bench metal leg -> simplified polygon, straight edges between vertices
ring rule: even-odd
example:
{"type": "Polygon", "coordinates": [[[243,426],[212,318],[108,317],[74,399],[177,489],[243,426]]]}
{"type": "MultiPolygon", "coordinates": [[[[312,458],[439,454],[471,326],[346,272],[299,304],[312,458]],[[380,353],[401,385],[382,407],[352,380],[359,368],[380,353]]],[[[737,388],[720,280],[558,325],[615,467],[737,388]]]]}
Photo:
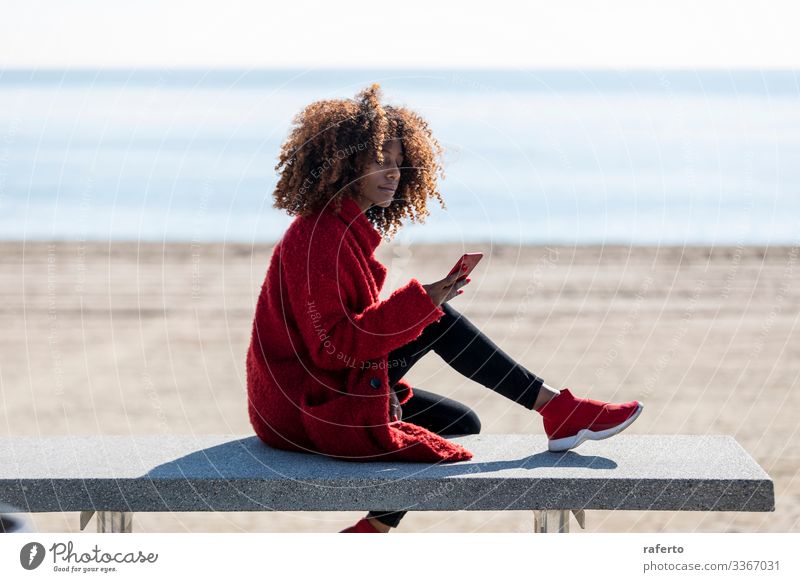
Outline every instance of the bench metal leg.
{"type": "Polygon", "coordinates": [[[581,528],[585,530],[585,510],[534,510],[534,533],[569,533],[569,521],[570,513],[574,514],[581,528]]]}
{"type": "MultiPolygon", "coordinates": [[[[102,511],[97,512],[97,533],[132,533],[132,526],[133,512],[102,511]]],[[[80,529],[84,530],[92,516],[95,512],[90,510],[81,512],[80,517],[80,529]]]]}
{"type": "Polygon", "coordinates": [[[97,514],[97,533],[132,533],[132,526],[133,512],[98,511],[97,514]]]}

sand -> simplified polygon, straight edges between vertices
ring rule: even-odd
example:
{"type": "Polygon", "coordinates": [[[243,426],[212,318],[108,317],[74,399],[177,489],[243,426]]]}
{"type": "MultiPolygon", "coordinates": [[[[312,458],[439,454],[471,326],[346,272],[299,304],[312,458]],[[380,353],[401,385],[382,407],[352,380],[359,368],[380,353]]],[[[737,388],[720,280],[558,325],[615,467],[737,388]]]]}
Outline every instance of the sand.
{"type": "MultiPolygon", "coordinates": [[[[587,532],[663,532],[800,531],[800,441],[798,434],[800,351],[800,272],[798,247],[514,247],[485,244],[404,246],[383,243],[377,256],[390,269],[382,298],[414,276],[426,284],[444,276],[463,250],[486,253],[465,293],[451,303],[513,357],[555,387],[606,400],[642,399],[647,409],[628,432],[640,434],[732,434],[775,480],[777,510],[770,514],[714,512],[587,512],[587,532]]],[[[255,302],[272,252],[272,245],[0,242],[0,323],[0,388],[2,396],[2,435],[184,434],[201,433],[252,434],[247,415],[244,364],[255,302]]],[[[135,532],[337,532],[363,513],[272,513],[181,513],[135,514],[135,532]]],[[[438,356],[431,352],[406,375],[410,383],[460,400],[477,410],[485,433],[542,433],[541,418],[451,370],[438,356]]],[[[532,512],[410,512],[395,532],[531,532],[532,512]]],[[[78,513],[28,515],[34,528],[43,532],[78,532],[78,513]]]]}

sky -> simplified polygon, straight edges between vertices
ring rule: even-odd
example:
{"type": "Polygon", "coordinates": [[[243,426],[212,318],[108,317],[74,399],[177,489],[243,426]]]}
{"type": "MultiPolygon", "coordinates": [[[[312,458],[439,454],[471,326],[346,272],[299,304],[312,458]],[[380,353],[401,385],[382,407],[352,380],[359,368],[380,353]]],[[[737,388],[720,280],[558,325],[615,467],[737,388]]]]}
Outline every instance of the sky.
{"type": "Polygon", "coordinates": [[[386,68],[570,68],[797,69],[800,65],[800,36],[795,32],[800,10],[795,2],[673,0],[657,2],[649,0],[530,2],[502,0],[466,1],[406,0],[402,2],[289,0],[282,2],[230,0],[221,1],[3,0],[0,24],[0,69],[77,68],[386,68]]]}

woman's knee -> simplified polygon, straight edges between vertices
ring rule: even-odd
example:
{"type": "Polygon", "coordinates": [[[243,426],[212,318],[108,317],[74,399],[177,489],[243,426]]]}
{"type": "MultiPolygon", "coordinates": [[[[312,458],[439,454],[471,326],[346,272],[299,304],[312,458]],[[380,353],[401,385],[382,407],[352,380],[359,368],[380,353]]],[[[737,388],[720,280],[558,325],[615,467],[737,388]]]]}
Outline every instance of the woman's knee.
{"type": "Polygon", "coordinates": [[[481,423],[477,414],[473,409],[468,409],[460,420],[459,425],[463,431],[459,434],[479,434],[481,429],[481,423]]]}
{"type": "Polygon", "coordinates": [[[446,303],[440,306],[446,313],[435,322],[426,327],[419,339],[423,339],[433,350],[438,352],[438,343],[446,337],[449,338],[454,334],[459,334],[458,330],[462,324],[463,318],[459,312],[446,303]]]}
{"type": "Polygon", "coordinates": [[[449,312],[451,313],[455,311],[449,303],[450,302],[446,302],[442,304],[439,307],[447,313],[449,312]]]}
{"type": "Polygon", "coordinates": [[[479,434],[481,429],[481,422],[476,412],[468,406],[460,402],[451,399],[447,399],[443,402],[444,408],[443,414],[447,419],[447,428],[439,432],[442,434],[447,433],[460,435],[479,434]]]}
{"type": "Polygon", "coordinates": [[[481,429],[481,422],[476,412],[468,406],[460,402],[418,387],[414,387],[414,395],[402,406],[403,412],[403,420],[423,426],[434,432],[441,434],[478,434],[481,429]]]}
{"type": "Polygon", "coordinates": [[[444,303],[439,306],[446,314],[439,321],[447,318],[456,319],[462,315],[447,302],[444,303]]]}

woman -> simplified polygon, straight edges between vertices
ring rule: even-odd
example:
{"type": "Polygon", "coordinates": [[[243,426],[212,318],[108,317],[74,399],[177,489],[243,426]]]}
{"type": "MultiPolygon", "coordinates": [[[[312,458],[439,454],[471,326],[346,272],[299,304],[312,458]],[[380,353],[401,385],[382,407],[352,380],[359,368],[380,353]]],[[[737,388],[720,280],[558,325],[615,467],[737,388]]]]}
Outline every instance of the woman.
{"type": "MultiPolygon", "coordinates": [[[[630,425],[643,408],[637,401],[614,405],[575,397],[566,389],[558,391],[518,364],[447,303],[471,281],[457,273],[425,286],[414,277],[383,301],[378,298],[388,270],[373,255],[383,236],[393,237],[404,218],[424,223],[428,197],[435,197],[445,206],[436,184],[442,150],[423,119],[406,108],[381,105],[379,85],[374,84],[352,99],[315,101],[296,116],[289,136],[280,153],[274,206],[296,217],[275,247],[258,301],[247,359],[249,413],[256,435],[273,448],[329,455],[352,461],[399,460],[425,462],[470,460],[472,453],[440,435],[479,433],[479,417],[464,404],[408,385],[401,376],[431,349],[463,375],[542,415],[550,451],[567,451],[585,440],[611,437],[630,425]]],[[[385,532],[397,525],[405,512],[373,511],[345,532],[385,532]]]]}

